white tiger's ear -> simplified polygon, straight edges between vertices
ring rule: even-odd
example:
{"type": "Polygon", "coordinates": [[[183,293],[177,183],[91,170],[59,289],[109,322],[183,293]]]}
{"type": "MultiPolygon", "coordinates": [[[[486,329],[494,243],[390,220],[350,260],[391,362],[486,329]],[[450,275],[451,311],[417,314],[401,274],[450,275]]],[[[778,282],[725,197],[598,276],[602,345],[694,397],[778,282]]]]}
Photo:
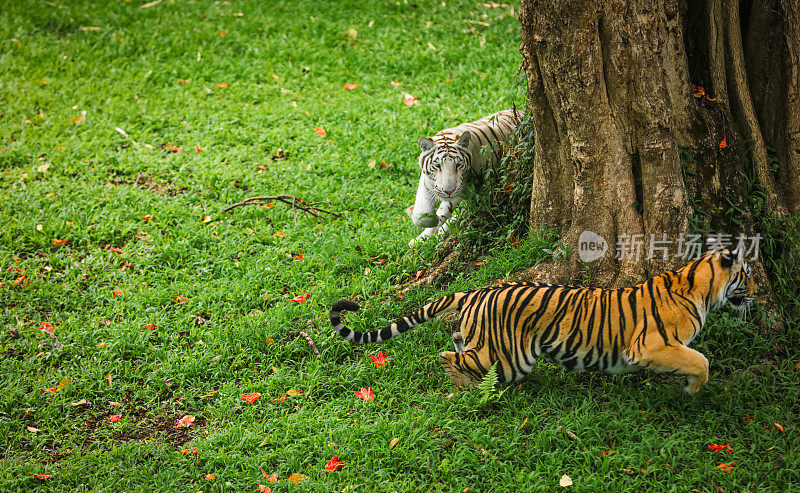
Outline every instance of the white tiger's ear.
{"type": "Polygon", "coordinates": [[[464,131],[464,132],[459,138],[457,142],[457,145],[464,147],[468,147],[471,137],[471,133],[468,131],[464,131]]]}
{"type": "Polygon", "coordinates": [[[433,141],[427,138],[423,137],[419,138],[418,143],[420,147],[423,151],[426,151],[430,149],[435,145],[433,141]]]}

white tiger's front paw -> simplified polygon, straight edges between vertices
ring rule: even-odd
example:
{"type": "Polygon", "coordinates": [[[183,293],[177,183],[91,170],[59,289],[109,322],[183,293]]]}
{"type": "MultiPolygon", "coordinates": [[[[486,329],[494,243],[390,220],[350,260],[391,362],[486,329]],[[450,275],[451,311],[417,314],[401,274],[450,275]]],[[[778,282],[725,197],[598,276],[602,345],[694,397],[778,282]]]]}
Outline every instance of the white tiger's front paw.
{"type": "Polygon", "coordinates": [[[429,228],[422,232],[418,237],[412,239],[409,243],[409,247],[413,247],[419,244],[436,235],[437,228],[429,228]]]}

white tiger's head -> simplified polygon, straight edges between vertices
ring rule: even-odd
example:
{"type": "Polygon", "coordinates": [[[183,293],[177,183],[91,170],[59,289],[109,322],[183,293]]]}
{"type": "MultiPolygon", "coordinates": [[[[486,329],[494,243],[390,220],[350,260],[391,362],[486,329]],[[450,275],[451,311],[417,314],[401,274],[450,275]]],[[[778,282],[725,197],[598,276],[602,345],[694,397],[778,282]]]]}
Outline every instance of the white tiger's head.
{"type": "Polygon", "coordinates": [[[466,172],[471,168],[472,157],[469,147],[471,135],[469,131],[464,131],[460,136],[456,135],[454,138],[444,135],[436,135],[435,141],[424,137],[420,138],[418,142],[422,151],[419,157],[419,164],[422,172],[428,179],[427,187],[441,199],[446,200],[452,199],[461,195],[464,189],[466,172]]]}

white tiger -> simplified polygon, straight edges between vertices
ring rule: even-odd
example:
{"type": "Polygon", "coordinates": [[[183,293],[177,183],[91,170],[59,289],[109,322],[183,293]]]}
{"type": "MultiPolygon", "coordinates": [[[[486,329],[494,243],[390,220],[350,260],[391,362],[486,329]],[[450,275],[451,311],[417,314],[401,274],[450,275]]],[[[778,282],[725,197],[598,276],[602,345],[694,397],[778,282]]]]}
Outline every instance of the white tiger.
{"type": "Polygon", "coordinates": [[[408,244],[412,246],[438,233],[444,235],[449,231],[448,220],[461,199],[465,184],[465,176],[470,169],[477,173],[482,173],[490,161],[498,164],[502,151],[500,142],[507,140],[518,126],[520,122],[518,112],[514,109],[498,112],[473,122],[465,123],[455,127],[442,130],[431,138],[421,137],[418,142],[422,150],[419,159],[421,175],[414,205],[405,210],[416,226],[426,228],[420,235],[408,244]]]}

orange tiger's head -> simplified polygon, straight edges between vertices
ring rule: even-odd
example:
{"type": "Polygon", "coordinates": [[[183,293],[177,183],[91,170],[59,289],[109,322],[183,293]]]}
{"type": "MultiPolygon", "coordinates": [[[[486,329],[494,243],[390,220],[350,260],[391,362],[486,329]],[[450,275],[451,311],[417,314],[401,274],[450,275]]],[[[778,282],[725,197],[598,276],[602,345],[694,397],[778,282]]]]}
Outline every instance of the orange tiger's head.
{"type": "Polygon", "coordinates": [[[717,295],[716,305],[720,306],[728,302],[743,316],[753,301],[756,293],[756,287],[752,273],[752,268],[744,259],[744,253],[741,248],[732,252],[724,249],[719,251],[706,253],[701,259],[710,266],[708,282],[712,287],[712,294],[717,295]]]}

